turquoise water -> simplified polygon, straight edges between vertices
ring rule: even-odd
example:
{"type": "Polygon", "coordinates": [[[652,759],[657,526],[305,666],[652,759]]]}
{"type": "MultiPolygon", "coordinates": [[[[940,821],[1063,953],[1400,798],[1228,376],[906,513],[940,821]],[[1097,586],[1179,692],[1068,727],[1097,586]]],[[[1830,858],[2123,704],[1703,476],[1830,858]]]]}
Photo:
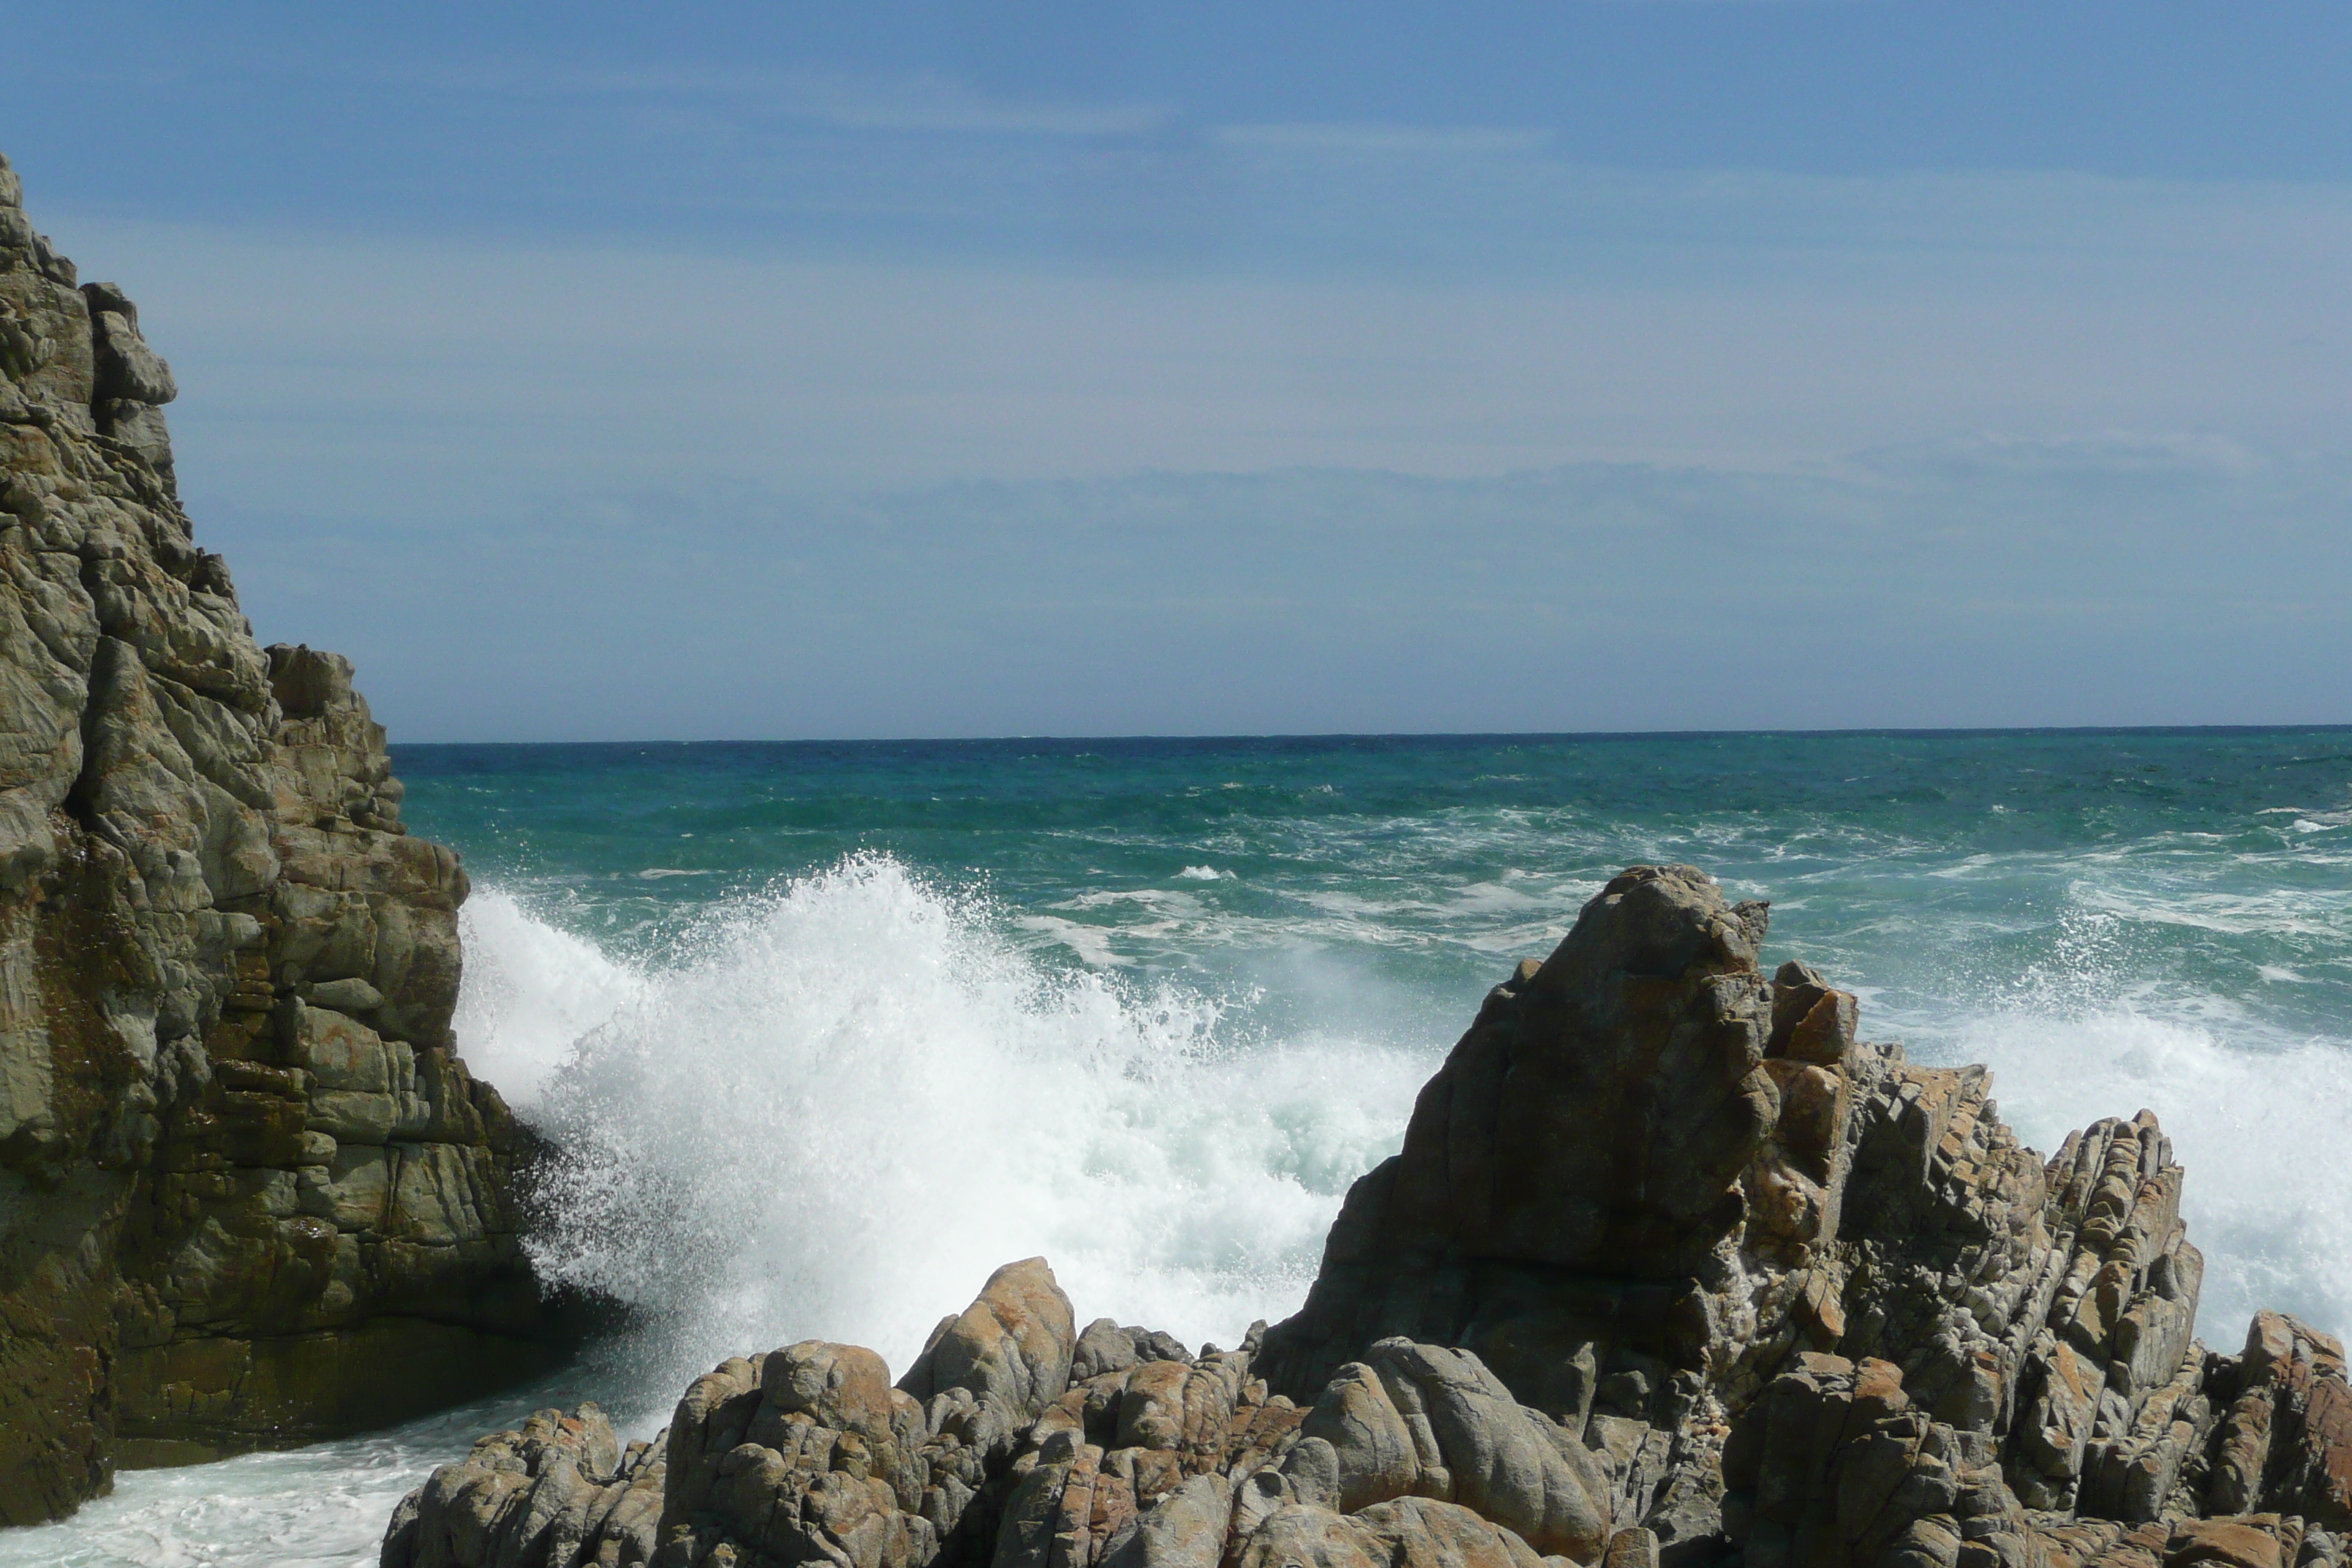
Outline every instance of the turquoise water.
{"type": "MultiPolygon", "coordinates": [[[[2254,997],[2277,1028],[2340,1033],[2352,1010],[2346,809],[2352,808],[2352,730],[2236,731],[400,748],[413,823],[463,849],[478,884],[512,892],[615,952],[650,955],[710,905],[859,854],[888,855],[942,889],[982,890],[1016,924],[1054,934],[1079,960],[1221,982],[1278,971],[1304,948],[1346,962],[1435,1022],[1459,1017],[1506,954],[1556,936],[1592,883],[1634,859],[1687,859],[1774,905],[1777,942],[1841,966],[1895,1006],[1938,1011],[1973,985],[2009,986],[2079,963],[2091,921],[2116,963],[2168,994],[2254,997]]],[[[1267,997],[1284,1014],[1323,998],[1267,997]]]]}
{"type": "MultiPolygon", "coordinates": [[[[534,1041],[541,1003],[468,1017],[481,1067],[551,1124],[622,1134],[595,1180],[654,1201],[628,1163],[663,1170],[663,1203],[711,1182],[697,1150],[666,1147],[637,1125],[676,1093],[684,1142],[706,1096],[781,1106],[811,1082],[850,1100],[913,1095],[895,1120],[831,1102],[820,1118],[846,1161],[923,1182],[964,1179],[892,1145],[894,1131],[1011,1144],[1060,1135],[1087,1148],[998,1195],[1036,1223],[933,1222],[918,1193],[894,1206],[860,1191],[856,1220],[803,1215],[769,1237],[772,1263],[891,1245],[961,1256],[960,1237],[1050,1253],[1132,1313],[1198,1335],[1237,1332],[1243,1307],[1284,1310],[1309,1275],[1330,1205],[1353,1175],[1392,1146],[1412,1095],[1495,978],[1555,942],[1599,882],[1628,862],[1685,859],[1775,906],[1770,956],[1804,955],[1863,994],[1865,1025],[1930,1058],[1990,1060],[2012,1120],[2045,1147],[2095,1115],[2158,1110],[2191,1163],[2190,1213],[2215,1263],[2206,1321],[2240,1322],[2258,1300],[2352,1323],[2352,1236],[2325,1177],[2352,1100],[2352,731],[1381,738],[403,749],[412,821],[464,848],[478,882],[477,959],[525,976],[565,973],[593,1014],[612,998],[609,962],[654,993],[627,1005],[597,1054],[560,1071],[581,1005],[534,1041]],[[856,980],[962,974],[904,1020],[856,980]],[[991,1100],[1010,1082],[1088,1109],[1088,1131],[1029,1101],[991,1100]],[[1111,1242],[1085,1227],[1103,1205],[1150,1223],[1111,1242]],[[924,1121],[921,1087],[939,1081],[972,1099],[924,1121]],[[560,960],[535,948],[550,929],[590,945],[560,960]],[[690,1054],[694,1093],[664,1089],[690,1054]],[[1145,1079],[1158,1087],[1139,1104],[1114,1090],[1145,1079]]],[[[727,1279],[745,1308],[713,1320],[704,1349],[793,1300],[890,1345],[917,1339],[953,1285],[863,1263],[870,1291],[727,1279]]],[[[678,1258],[581,1262],[580,1279],[627,1292],[678,1258]]],[[[697,1213],[717,1237],[752,1200],[721,1182],[697,1213]]]]}
{"type": "Polygon", "coordinates": [[[1496,978],[1553,944],[1605,876],[1637,860],[1691,860],[1774,907],[1769,959],[1804,955],[1863,995],[1864,1029],[1931,1059],[1991,1062],[2005,1114],[2042,1148],[2096,1115],[2158,1110],[2189,1170],[2185,1212],[2210,1260],[2201,1331],[2233,1342],[2257,1302],[2352,1329],[2352,1217],[2338,1176],[2352,1151],[2352,730],[398,748],[413,828],[459,847],[475,879],[459,1036],[475,1065],[572,1153],[533,1247],[545,1270],[637,1301],[646,1325],[550,1388],[404,1433],[163,1476],[136,1476],[68,1527],[0,1538],[0,1562],[369,1562],[383,1499],[533,1398],[596,1396],[649,1430],[688,1374],[718,1355],[816,1335],[873,1343],[896,1363],[1000,1261],[1045,1251],[1080,1309],[1224,1342],[1298,1301],[1347,1182],[1395,1147],[1413,1094],[1496,978]]]}

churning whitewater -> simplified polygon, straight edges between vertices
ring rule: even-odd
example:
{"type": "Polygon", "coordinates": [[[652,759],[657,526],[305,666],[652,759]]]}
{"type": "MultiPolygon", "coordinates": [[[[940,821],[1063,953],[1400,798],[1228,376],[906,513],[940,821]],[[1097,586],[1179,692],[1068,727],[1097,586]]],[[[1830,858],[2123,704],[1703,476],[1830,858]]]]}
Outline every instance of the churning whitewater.
{"type": "Polygon", "coordinates": [[[1634,861],[1692,861],[1774,908],[1768,961],[1801,954],[1862,994],[1864,1034],[1905,1039],[1915,1058],[1990,1063],[2005,1116],[2044,1152],[2094,1117],[2156,1109],[2190,1174],[2183,1208],[2209,1262],[2200,1319],[2210,1336],[2272,1305],[2338,1332],[2352,1326],[2352,1224],[2337,1175],[2352,1152],[2352,747],[2336,732],[2213,735],[1694,737],[818,747],[412,748],[398,758],[416,828],[461,847],[474,874],[458,1030],[466,1058],[562,1152],[530,1246],[545,1276],[628,1302],[634,1326],[561,1378],[394,1433],[182,1470],[135,1472],[66,1524],[0,1534],[0,1563],[370,1564],[390,1506],[433,1467],[535,1406],[594,1398],[647,1436],[689,1375],[725,1355],[814,1336],[869,1344],[903,1367],[933,1323],[1007,1258],[1046,1254],[1079,1310],[1223,1343],[1298,1305],[1347,1184],[1398,1146],[1412,1099],[1493,983],[1554,943],[1607,875],[1634,861]]]}
{"type": "MultiPolygon", "coordinates": [[[[1349,1182],[1395,1146],[1426,1057],[1354,1042],[1251,1039],[1244,1014],[1175,984],[1046,969],[1004,934],[982,905],[925,887],[898,861],[869,855],[721,907],[683,936],[672,962],[606,984],[613,1008],[547,1076],[522,1110],[562,1152],[531,1252],[549,1280],[592,1289],[639,1309],[643,1326],[625,1351],[627,1408],[657,1423],[677,1386],[741,1344],[821,1336],[869,1343],[903,1366],[940,1316],[936,1305],[1008,1258],[1044,1253],[1089,1310],[1164,1321],[1186,1338],[1235,1340],[1253,1318],[1294,1307],[1311,1278],[1324,1232],[1349,1182]]],[[[519,1005],[476,1015],[488,1061],[549,1031],[519,1005]]],[[[507,962],[486,931],[501,925],[529,951],[552,939],[493,900],[474,946],[507,962]]]]}

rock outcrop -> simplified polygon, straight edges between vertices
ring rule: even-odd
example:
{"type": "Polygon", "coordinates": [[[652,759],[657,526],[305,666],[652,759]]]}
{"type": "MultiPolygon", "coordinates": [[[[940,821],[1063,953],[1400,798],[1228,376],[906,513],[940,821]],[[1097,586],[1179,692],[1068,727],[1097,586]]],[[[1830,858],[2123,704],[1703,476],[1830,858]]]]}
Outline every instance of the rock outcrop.
{"type": "Polygon", "coordinates": [[[177,389],[128,298],[112,284],[85,284],[26,219],[17,176],[0,158],[0,1523],[50,1518],[106,1487],[111,1469],[292,1442],[398,1418],[530,1371],[551,1326],[517,1243],[512,1190],[522,1138],[493,1089],[469,1078],[448,1029],[460,968],[455,922],[467,879],[451,850],[405,835],[384,742],[341,658],[303,647],[257,647],[220,557],[197,548],[177,496],[163,409],[177,389]]]}
{"type": "Polygon", "coordinates": [[[1305,1309],[1223,1352],[1101,1321],[1083,1330],[1040,1258],[1003,1269],[894,1388],[871,1352],[812,1342],[725,1363],[691,1387],[660,1443],[624,1458],[592,1407],[488,1437],[404,1504],[383,1547],[385,1568],[830,1563],[845,1568],[1654,1568],[1736,1562],[1768,1568],[2342,1568],[2352,1516],[2352,1393],[2338,1342],[2284,1316],[2261,1314],[2238,1354],[2211,1352],[2191,1337],[2202,1264],[2179,1216],[2182,1173],[2152,1114],[2097,1122],[2043,1161],[2000,1123],[1983,1069],[1927,1068],[1858,1037],[1855,999],[1801,963],[1759,970],[1768,908],[1732,904],[1696,868],[1636,867],[1608,883],[1555,952],[1499,985],[1417,1102],[1402,1151],[1350,1190],[1305,1309]]]}

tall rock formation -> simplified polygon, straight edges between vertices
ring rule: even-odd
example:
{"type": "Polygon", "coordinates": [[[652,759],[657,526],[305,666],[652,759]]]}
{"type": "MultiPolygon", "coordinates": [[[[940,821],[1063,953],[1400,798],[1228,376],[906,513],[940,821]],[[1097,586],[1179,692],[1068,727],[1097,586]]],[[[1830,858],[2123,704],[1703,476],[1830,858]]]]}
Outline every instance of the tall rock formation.
{"type": "Polygon", "coordinates": [[[871,1352],[809,1342],[726,1363],[690,1387],[664,1438],[623,1451],[593,1405],[488,1437],[405,1501],[386,1534],[385,1568],[716,1568],[824,1562],[847,1568],[2345,1568],[2352,1513],[2352,1391],[2337,1342],[2280,1314],[2259,1314],[2236,1355],[2191,1340],[2202,1263],[2178,1215],[2183,1173],[2153,1115],[2097,1122],[2044,1161],[2000,1123],[1981,1068],[1928,1068],[1857,1037],[1855,1000],[1800,962],[1759,971],[1768,908],[1733,904],[1696,868],[1637,866],[1608,882],[1554,952],[1498,986],[1417,1101],[1402,1151],[1350,1190],[1305,1309],[1223,1352],[1100,1320],[1083,1331],[1041,1258],[1006,1268],[892,1389],[871,1352]]]}
{"type": "Polygon", "coordinates": [[[550,1324],[516,1242],[512,1189],[521,1138],[494,1090],[468,1078],[449,1030],[460,968],[455,914],[467,884],[454,852],[405,835],[383,740],[338,656],[256,643],[221,559],[196,547],[177,496],[163,410],[177,388],[121,289],[78,278],[26,218],[17,175],[0,157],[0,1523],[50,1518],[106,1487],[111,1469],[292,1442],[402,1417],[540,1365],[550,1324]]]}

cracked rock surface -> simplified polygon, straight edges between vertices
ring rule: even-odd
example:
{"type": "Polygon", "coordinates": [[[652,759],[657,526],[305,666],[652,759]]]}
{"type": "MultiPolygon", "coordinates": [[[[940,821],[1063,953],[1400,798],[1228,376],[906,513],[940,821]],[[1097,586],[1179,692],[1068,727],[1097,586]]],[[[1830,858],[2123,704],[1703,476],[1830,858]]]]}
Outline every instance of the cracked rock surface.
{"type": "Polygon", "coordinates": [[[164,409],[178,389],[121,289],[79,279],[26,218],[16,173],[0,157],[0,1523],[50,1519],[107,1487],[113,1467],[196,1459],[385,1424],[471,1394],[542,1364],[549,1321],[515,1237],[514,1182],[526,1141],[492,1089],[469,1078],[449,1030],[460,969],[455,915],[467,885],[454,852],[405,834],[383,737],[337,655],[257,644],[221,558],[197,548],[175,488],[164,409]]]}
{"type": "Polygon", "coordinates": [[[2202,1262],[2179,1215],[2182,1173],[2154,1115],[2098,1121],[2044,1159],[2001,1123],[1984,1069],[1928,1068],[1859,1036],[1855,998],[1802,963],[1759,968],[1769,909],[1727,902],[1705,872],[1675,866],[1628,868],[1588,904],[1558,950],[1499,984],[1417,1101],[1401,1152],[1356,1183],[1330,1232],[1320,1273],[1301,1312],[1224,1352],[1102,1320],[1082,1329],[1043,1258],[1002,1268],[894,1386],[872,1352],[809,1342],[726,1363],[690,1387],[661,1440],[623,1457],[593,1406],[488,1437],[403,1504],[383,1547],[385,1568],[833,1564],[844,1568],[2342,1568],[2352,1516],[2352,1394],[2338,1342],[2284,1315],[2260,1313],[2234,1354],[2192,1338],[2202,1262]]]}

